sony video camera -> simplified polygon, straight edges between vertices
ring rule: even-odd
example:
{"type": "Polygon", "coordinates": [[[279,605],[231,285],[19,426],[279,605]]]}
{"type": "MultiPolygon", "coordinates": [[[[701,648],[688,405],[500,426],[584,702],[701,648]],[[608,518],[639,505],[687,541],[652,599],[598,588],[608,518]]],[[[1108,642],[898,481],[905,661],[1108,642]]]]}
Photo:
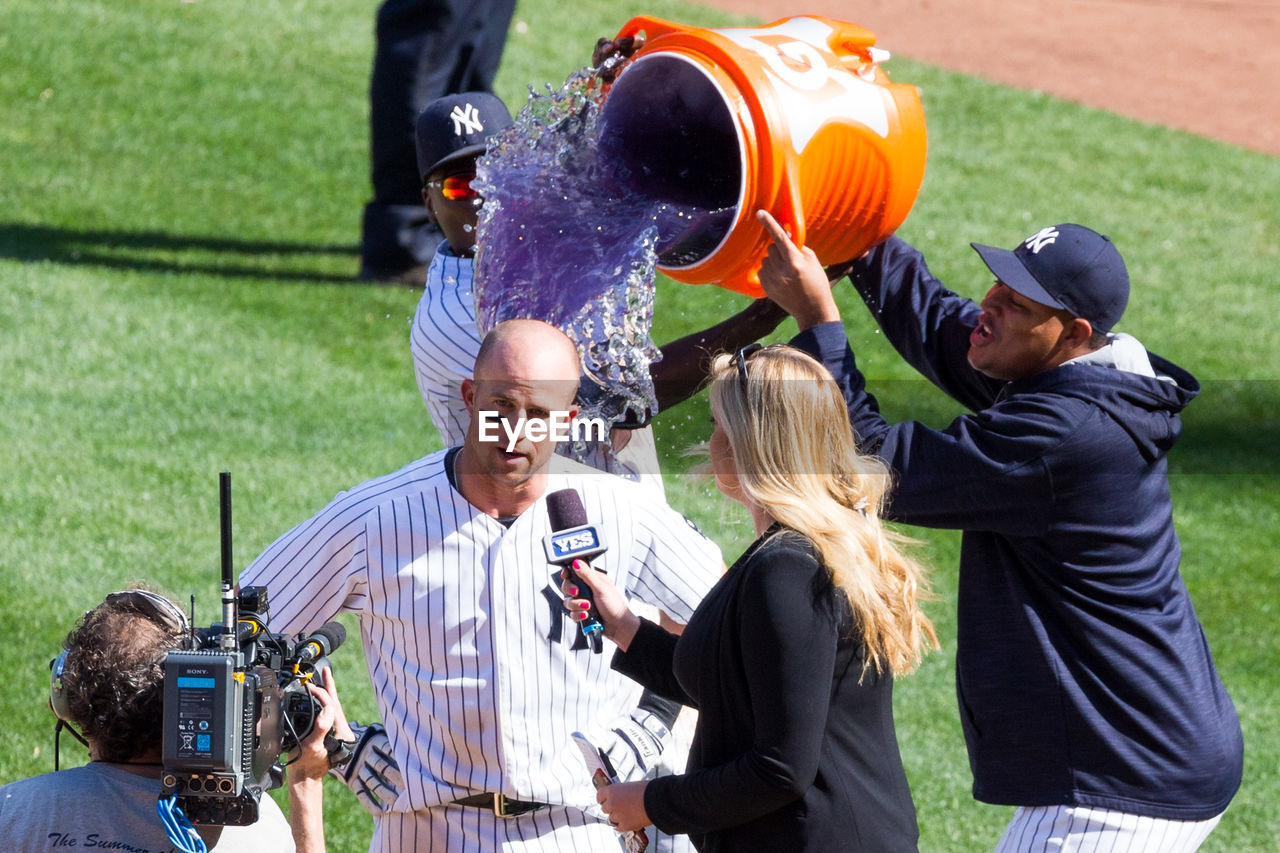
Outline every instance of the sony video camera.
{"type": "MultiPolygon", "coordinates": [[[[345,627],[331,622],[312,634],[291,640],[286,635],[268,633],[268,599],[266,587],[252,586],[235,592],[232,582],[230,535],[230,477],[221,474],[222,524],[222,623],[191,632],[189,649],[169,652],[164,661],[162,798],[177,796],[177,804],[195,825],[249,825],[258,819],[261,794],[284,782],[279,756],[292,750],[311,733],[319,708],[305,683],[329,664],[326,657],[345,640],[345,627]]],[[[331,751],[340,747],[333,740],[331,751]]]]}

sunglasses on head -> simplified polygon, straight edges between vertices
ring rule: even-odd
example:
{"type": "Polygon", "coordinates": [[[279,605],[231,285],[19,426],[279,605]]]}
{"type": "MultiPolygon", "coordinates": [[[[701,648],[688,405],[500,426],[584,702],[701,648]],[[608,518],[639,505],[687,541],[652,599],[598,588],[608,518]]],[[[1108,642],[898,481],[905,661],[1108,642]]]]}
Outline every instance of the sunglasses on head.
{"type": "Polygon", "coordinates": [[[748,359],[758,352],[766,348],[765,346],[759,343],[751,343],[739,349],[732,358],[732,363],[736,366],[739,378],[741,379],[745,387],[748,381],[748,376],[746,363],[748,359]]]}
{"type": "Polygon", "coordinates": [[[476,176],[473,172],[469,173],[452,175],[443,178],[426,181],[426,187],[431,188],[437,188],[445,199],[450,201],[477,198],[480,194],[471,186],[476,176]]]}

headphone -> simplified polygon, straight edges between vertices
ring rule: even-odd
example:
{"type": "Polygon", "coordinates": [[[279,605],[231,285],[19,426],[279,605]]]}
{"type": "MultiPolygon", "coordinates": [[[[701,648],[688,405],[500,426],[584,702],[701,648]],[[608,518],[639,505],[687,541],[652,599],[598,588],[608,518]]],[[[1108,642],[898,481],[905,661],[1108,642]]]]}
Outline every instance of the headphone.
{"type": "MultiPolygon", "coordinates": [[[[133,589],[109,594],[100,607],[109,605],[121,610],[132,611],[147,617],[175,636],[186,634],[190,631],[188,619],[181,609],[167,598],[147,590],[133,589]]],[[[61,651],[50,663],[50,689],[49,704],[52,711],[62,724],[72,722],[64,675],[69,648],[61,651]]]]}

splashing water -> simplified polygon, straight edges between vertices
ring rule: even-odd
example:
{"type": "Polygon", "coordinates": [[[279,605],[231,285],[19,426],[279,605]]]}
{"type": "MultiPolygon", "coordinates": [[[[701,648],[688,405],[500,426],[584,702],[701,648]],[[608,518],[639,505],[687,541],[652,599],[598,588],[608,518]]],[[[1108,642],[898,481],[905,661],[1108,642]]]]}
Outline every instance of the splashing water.
{"type": "MultiPolygon", "coordinates": [[[[598,71],[585,68],[571,75],[559,89],[540,94],[533,90],[511,127],[489,140],[486,154],[479,160],[476,187],[485,200],[479,216],[474,290],[479,328],[483,334],[502,320],[533,317],[563,328],[582,354],[584,377],[580,391],[581,416],[616,423],[628,416],[657,411],[649,365],[662,357],[650,336],[654,308],[656,264],[678,264],[717,241],[732,219],[734,211],[716,203],[707,208],[668,190],[672,168],[669,138],[657,145],[632,122],[620,121],[611,131],[601,121],[605,97],[598,71]],[[625,144],[625,138],[640,138],[643,151],[638,155],[625,144]]],[[[591,450],[581,441],[568,450],[582,460],[591,450]]],[[[666,85],[688,88],[681,79],[666,85]]]]}
{"type": "Polygon", "coordinates": [[[512,126],[493,139],[478,164],[477,188],[485,200],[479,217],[475,286],[477,319],[482,334],[505,319],[534,317],[563,328],[582,353],[585,375],[599,393],[585,394],[583,415],[616,422],[628,407],[637,413],[657,408],[647,366],[661,356],[650,337],[654,305],[657,227],[652,202],[629,193],[619,193],[597,154],[597,130],[601,99],[600,82],[586,69],[572,75],[558,91],[531,95],[512,126]]]}

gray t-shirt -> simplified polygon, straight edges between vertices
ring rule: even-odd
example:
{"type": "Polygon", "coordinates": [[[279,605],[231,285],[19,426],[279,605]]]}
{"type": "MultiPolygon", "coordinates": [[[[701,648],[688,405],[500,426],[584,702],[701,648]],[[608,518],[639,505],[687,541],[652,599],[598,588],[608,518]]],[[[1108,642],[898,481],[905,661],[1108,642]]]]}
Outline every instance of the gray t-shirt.
{"type": "MultiPolygon", "coordinates": [[[[7,853],[34,853],[53,850],[103,849],[133,853],[174,853],[175,849],[167,837],[156,810],[160,782],[105,763],[92,762],[87,765],[16,781],[0,787],[0,847],[7,853]]],[[[219,853],[292,853],[295,849],[288,822],[274,800],[264,794],[261,801],[259,821],[249,827],[224,827],[219,841],[208,848],[219,853]]],[[[208,844],[217,828],[208,828],[201,833],[208,844]]]]}

